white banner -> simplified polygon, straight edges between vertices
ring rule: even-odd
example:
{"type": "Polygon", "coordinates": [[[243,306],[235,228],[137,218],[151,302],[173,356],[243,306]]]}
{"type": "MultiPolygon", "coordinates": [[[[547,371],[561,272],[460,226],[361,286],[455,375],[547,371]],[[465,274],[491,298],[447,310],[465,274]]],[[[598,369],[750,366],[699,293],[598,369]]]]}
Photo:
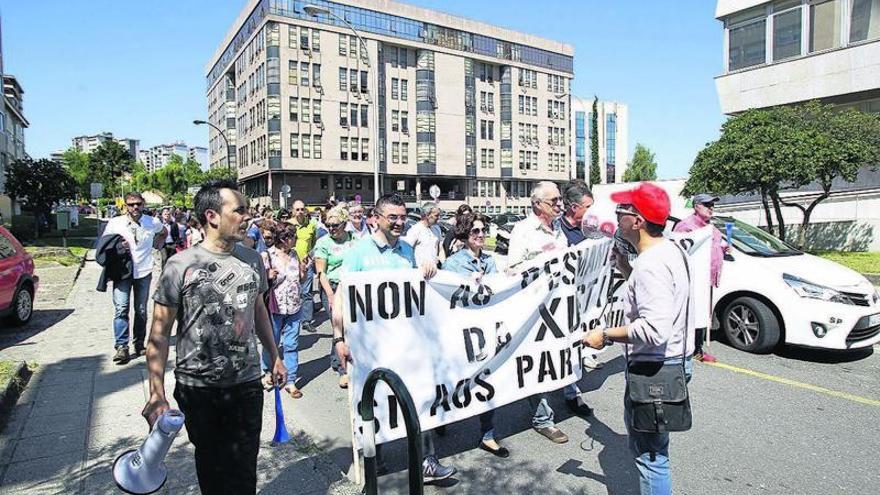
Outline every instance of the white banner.
{"type": "MultiPolygon", "coordinates": [[[[619,289],[624,281],[611,273],[609,258],[612,242],[607,239],[585,241],[579,245],[526,262],[513,275],[493,274],[478,280],[442,270],[428,282],[415,269],[347,274],[342,287],[346,337],[354,361],[350,365],[358,442],[361,429],[358,407],[367,375],[375,368],[384,367],[398,373],[411,395],[423,431],[470,417],[538,393],[554,391],[581,378],[582,371],[582,337],[586,329],[622,324],[622,310],[607,310],[600,325],[599,318],[608,300],[607,294],[619,289]]],[[[390,388],[380,381],[375,393],[376,443],[382,443],[406,436],[402,413],[390,388]]]]}
{"type": "Polygon", "coordinates": [[[711,263],[712,226],[707,226],[688,233],[674,233],[669,236],[674,240],[685,250],[689,257],[690,276],[693,288],[692,292],[695,323],[695,328],[711,328],[711,279],[710,275],[711,263]]]}

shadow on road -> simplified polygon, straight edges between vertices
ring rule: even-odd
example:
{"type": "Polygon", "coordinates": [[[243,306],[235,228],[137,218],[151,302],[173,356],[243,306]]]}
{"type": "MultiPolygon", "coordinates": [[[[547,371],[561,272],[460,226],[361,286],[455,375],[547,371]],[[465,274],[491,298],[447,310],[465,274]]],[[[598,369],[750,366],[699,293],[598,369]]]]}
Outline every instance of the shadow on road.
{"type": "Polygon", "coordinates": [[[47,310],[35,309],[32,318],[26,325],[19,327],[8,326],[4,323],[0,332],[0,350],[12,347],[52,327],[72,314],[74,310],[70,309],[55,309],[47,310]]]}
{"type": "Polygon", "coordinates": [[[861,360],[870,357],[874,351],[873,347],[851,350],[832,350],[805,348],[790,346],[785,346],[777,351],[776,354],[781,357],[802,361],[817,363],[832,364],[847,363],[861,360]]]}

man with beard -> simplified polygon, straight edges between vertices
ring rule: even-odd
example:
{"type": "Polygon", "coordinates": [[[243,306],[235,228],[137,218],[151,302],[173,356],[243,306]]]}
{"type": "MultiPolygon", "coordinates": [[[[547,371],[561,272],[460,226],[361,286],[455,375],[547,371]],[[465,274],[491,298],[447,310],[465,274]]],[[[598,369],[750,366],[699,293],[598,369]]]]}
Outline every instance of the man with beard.
{"type": "Polygon", "coordinates": [[[204,242],[171,258],[163,271],[154,299],[153,321],[147,351],[150,397],[142,413],[151,427],[162,413],[169,409],[164,387],[164,377],[172,325],[177,321],[177,329],[174,397],[184,414],[187,433],[194,446],[197,476],[202,494],[256,493],[256,466],[262,422],[263,395],[257,338],[269,355],[274,384],[285,384],[287,371],[278,353],[263,295],[269,289],[260,254],[241,245],[250,219],[244,197],[232,181],[212,181],[202,186],[194,199],[195,211],[206,232],[204,242]]]}

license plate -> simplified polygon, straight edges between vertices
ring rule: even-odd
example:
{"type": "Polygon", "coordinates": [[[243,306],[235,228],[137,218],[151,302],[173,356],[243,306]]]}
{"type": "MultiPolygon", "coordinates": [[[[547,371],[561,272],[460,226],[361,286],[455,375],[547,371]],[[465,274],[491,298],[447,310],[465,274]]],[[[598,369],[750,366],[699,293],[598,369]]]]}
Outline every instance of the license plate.
{"type": "Polygon", "coordinates": [[[880,325],[880,313],[869,316],[868,325],[869,327],[873,327],[879,325],[880,325]]]}

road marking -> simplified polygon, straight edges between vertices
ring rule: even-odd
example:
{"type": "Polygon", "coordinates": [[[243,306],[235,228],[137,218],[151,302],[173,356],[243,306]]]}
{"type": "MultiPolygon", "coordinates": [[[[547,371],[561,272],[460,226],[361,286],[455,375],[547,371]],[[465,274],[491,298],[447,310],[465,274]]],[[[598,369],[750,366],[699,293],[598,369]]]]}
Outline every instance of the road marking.
{"type": "Polygon", "coordinates": [[[810,384],[776,376],[752,370],[738,367],[718,362],[713,363],[703,362],[706,365],[716,367],[770,381],[779,383],[847,400],[875,407],[880,407],[880,400],[871,399],[810,384]]]}

